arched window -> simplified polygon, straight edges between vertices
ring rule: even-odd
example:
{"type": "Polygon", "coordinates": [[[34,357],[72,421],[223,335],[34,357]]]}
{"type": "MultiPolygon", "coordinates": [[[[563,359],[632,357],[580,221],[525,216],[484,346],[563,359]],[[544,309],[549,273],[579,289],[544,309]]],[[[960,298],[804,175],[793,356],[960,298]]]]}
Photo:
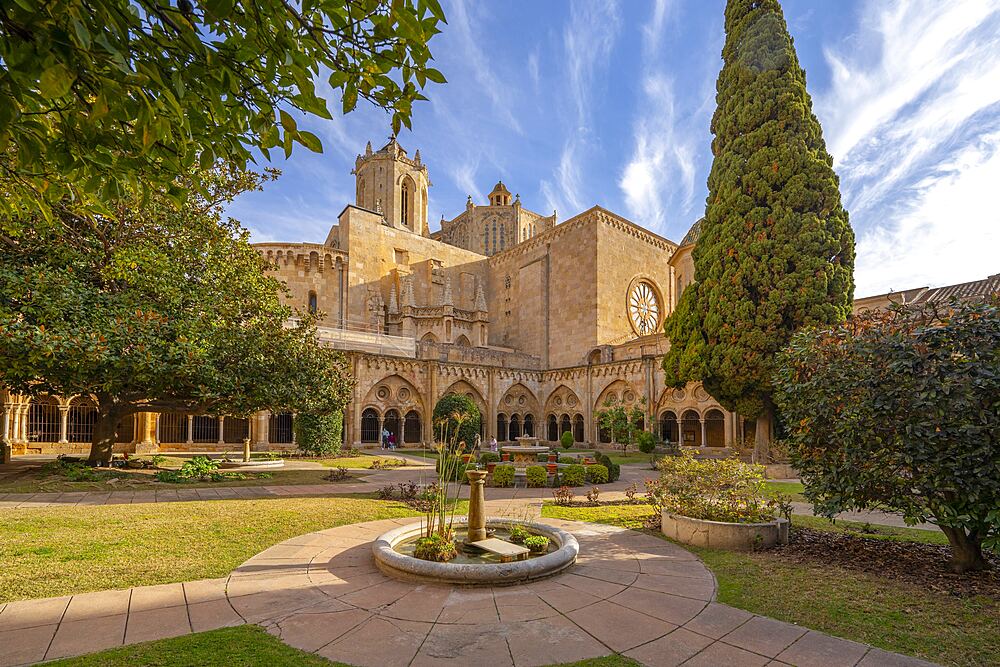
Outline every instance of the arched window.
{"type": "Polygon", "coordinates": [[[380,443],[379,415],[376,410],[372,408],[368,408],[363,411],[361,421],[361,443],[380,443]]]}
{"type": "Polygon", "coordinates": [[[524,416],[523,427],[523,434],[526,436],[534,437],[534,418],[532,414],[527,414],[524,416]]]}
{"type": "Polygon", "coordinates": [[[552,441],[559,441],[560,435],[558,428],[558,422],[556,416],[553,414],[548,416],[547,425],[547,440],[552,441]]]}
{"type": "Polygon", "coordinates": [[[361,207],[366,207],[365,200],[365,192],[366,188],[364,179],[359,179],[358,188],[358,199],[357,204],[361,207]]]}
{"type": "Polygon", "coordinates": [[[67,440],[74,443],[91,442],[93,438],[93,431],[97,416],[97,408],[89,398],[74,398],[68,411],[68,423],[67,440]]]}
{"type": "Polygon", "coordinates": [[[585,438],[584,427],[584,419],[581,414],[577,414],[574,418],[574,427],[573,431],[574,435],[574,441],[579,443],[583,442],[585,438]]]}
{"type": "Polygon", "coordinates": [[[217,443],[219,439],[219,421],[218,417],[207,415],[195,415],[192,421],[192,440],[196,443],[217,443]]]}
{"type": "Polygon", "coordinates": [[[406,413],[404,420],[403,437],[403,443],[420,443],[422,440],[422,425],[420,416],[416,411],[412,410],[406,413]]]}
{"type": "Polygon", "coordinates": [[[506,242],[505,233],[505,225],[501,223],[499,228],[500,242],[500,249],[502,252],[505,248],[505,240],[506,242]]]}
{"type": "Polygon", "coordinates": [[[664,442],[675,443],[679,443],[679,435],[677,418],[675,413],[671,411],[664,411],[659,418],[659,433],[660,437],[664,442]]]}
{"type": "Polygon", "coordinates": [[[508,424],[506,415],[502,413],[498,413],[497,418],[497,441],[503,442],[508,440],[508,424]]]}
{"type": "Polygon", "coordinates": [[[57,399],[50,396],[44,396],[32,400],[29,407],[28,416],[28,441],[33,442],[55,443],[59,441],[61,436],[61,415],[57,399]]]}
{"type": "Polygon", "coordinates": [[[696,446],[700,447],[702,445],[700,417],[696,411],[692,410],[688,410],[683,413],[680,427],[681,431],[682,445],[689,446],[696,446]]]}
{"type": "Polygon", "coordinates": [[[519,415],[513,414],[510,418],[508,433],[508,437],[510,440],[514,440],[522,435],[519,415]]]}
{"type": "Polygon", "coordinates": [[[385,414],[383,420],[383,430],[387,430],[390,434],[394,436],[397,443],[399,443],[402,435],[400,413],[394,409],[390,409],[385,414]]]}
{"type": "Polygon", "coordinates": [[[318,310],[318,302],[317,295],[315,291],[310,291],[308,295],[308,313],[316,314],[318,310]]]}
{"type": "Polygon", "coordinates": [[[401,213],[400,222],[405,225],[409,225],[410,221],[410,190],[408,182],[404,181],[401,188],[401,213]]]}
{"type": "Polygon", "coordinates": [[[705,425],[706,445],[710,447],[725,447],[725,418],[722,412],[716,408],[708,411],[705,417],[705,425]]]}
{"type": "Polygon", "coordinates": [[[560,421],[560,438],[563,433],[572,431],[571,421],[568,414],[563,414],[560,421]]]}
{"type": "Polygon", "coordinates": [[[293,432],[293,417],[291,413],[280,413],[276,414],[272,413],[269,419],[269,442],[276,444],[290,444],[294,441],[293,432]]]}
{"type": "Polygon", "coordinates": [[[497,248],[497,225],[496,221],[493,221],[492,226],[492,252],[496,254],[497,248]]]}

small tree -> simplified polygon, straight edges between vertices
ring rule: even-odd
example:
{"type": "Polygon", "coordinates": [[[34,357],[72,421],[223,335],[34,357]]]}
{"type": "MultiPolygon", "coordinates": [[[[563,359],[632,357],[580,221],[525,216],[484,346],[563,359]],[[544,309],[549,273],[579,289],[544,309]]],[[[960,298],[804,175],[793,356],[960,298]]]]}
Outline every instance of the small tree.
{"type": "Polygon", "coordinates": [[[640,431],[637,436],[637,445],[641,453],[650,455],[650,465],[653,466],[655,457],[653,456],[656,446],[656,437],[651,433],[647,431],[640,431]]]}
{"type": "Polygon", "coordinates": [[[566,431],[561,435],[560,440],[561,444],[564,449],[570,449],[574,446],[575,439],[571,431],[566,431]]]}
{"type": "Polygon", "coordinates": [[[948,306],[893,307],[887,312],[869,312],[833,328],[805,330],[796,335],[780,358],[776,381],[778,406],[790,432],[791,456],[805,483],[805,493],[818,514],[829,516],[848,510],[882,508],[900,512],[908,523],[929,521],[939,526],[951,543],[954,569],[959,572],[988,568],[981,547],[1000,543],[1000,328],[1000,295],[988,303],[952,304],[948,306]]]}
{"type": "Polygon", "coordinates": [[[605,401],[604,408],[597,412],[598,422],[600,427],[609,431],[611,435],[612,442],[621,445],[623,453],[627,451],[628,446],[634,442],[636,434],[641,431],[644,419],[644,410],[640,407],[645,405],[644,399],[637,404],[630,407],[609,398],[605,401]]]}
{"type": "Polygon", "coordinates": [[[481,430],[481,413],[473,399],[463,394],[449,393],[442,397],[435,406],[433,414],[433,421],[439,441],[443,443],[447,440],[456,446],[460,443],[465,443],[467,450],[472,448],[481,430]]]}

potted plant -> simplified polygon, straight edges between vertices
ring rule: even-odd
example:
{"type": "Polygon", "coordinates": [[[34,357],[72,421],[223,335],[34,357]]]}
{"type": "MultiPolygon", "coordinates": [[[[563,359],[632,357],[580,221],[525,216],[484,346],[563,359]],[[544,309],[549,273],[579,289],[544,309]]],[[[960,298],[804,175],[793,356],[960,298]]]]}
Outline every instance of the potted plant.
{"type": "Polygon", "coordinates": [[[554,452],[549,452],[548,455],[548,462],[551,463],[556,463],[558,460],[558,456],[559,455],[554,452]]]}
{"type": "Polygon", "coordinates": [[[487,473],[491,475],[492,475],[497,465],[497,463],[493,461],[491,461],[487,463],[487,473]]]}
{"type": "Polygon", "coordinates": [[[510,454],[505,452],[501,454],[501,461],[506,462],[510,461],[510,454]]]}
{"type": "Polygon", "coordinates": [[[468,464],[472,461],[473,455],[474,454],[469,453],[465,453],[461,455],[462,462],[467,465],[468,464]]]}
{"type": "Polygon", "coordinates": [[[547,550],[549,543],[549,538],[539,535],[532,535],[525,538],[523,542],[523,545],[528,548],[534,554],[543,553],[547,550]]]}
{"type": "Polygon", "coordinates": [[[550,457],[549,463],[547,465],[547,472],[550,476],[556,474],[558,469],[557,463],[550,457]]]}

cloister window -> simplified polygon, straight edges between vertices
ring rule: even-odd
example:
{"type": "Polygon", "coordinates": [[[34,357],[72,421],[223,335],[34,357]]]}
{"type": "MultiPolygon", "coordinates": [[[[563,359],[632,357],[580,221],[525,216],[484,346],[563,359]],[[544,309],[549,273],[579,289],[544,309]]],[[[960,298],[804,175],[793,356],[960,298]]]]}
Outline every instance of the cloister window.
{"type": "Polygon", "coordinates": [[[560,436],[557,419],[555,415],[549,415],[547,423],[547,440],[551,441],[555,441],[559,440],[560,436]]]}
{"type": "Polygon", "coordinates": [[[508,424],[506,415],[500,412],[497,416],[497,434],[496,436],[498,441],[503,442],[508,440],[508,424]]]}
{"type": "Polygon", "coordinates": [[[32,442],[43,442],[47,443],[59,441],[61,436],[61,415],[58,402],[54,397],[46,396],[32,400],[28,413],[28,440],[32,442]]]}
{"type": "Polygon", "coordinates": [[[218,417],[206,415],[195,415],[192,421],[192,441],[196,443],[214,443],[219,441],[219,422],[218,417]]]}
{"type": "Polygon", "coordinates": [[[187,415],[179,412],[165,412],[160,414],[158,421],[158,427],[159,431],[158,436],[159,441],[165,443],[183,443],[187,441],[188,437],[188,422],[187,415]]]}
{"type": "Polygon", "coordinates": [[[534,437],[534,418],[532,414],[527,414],[524,416],[523,427],[523,433],[525,436],[534,437]]]}
{"type": "Polygon", "coordinates": [[[721,447],[725,446],[725,418],[722,412],[716,409],[712,409],[707,412],[705,418],[705,426],[706,446],[713,447],[721,447]]]}
{"type": "Polygon", "coordinates": [[[510,417],[508,432],[508,439],[513,441],[514,440],[522,435],[519,415],[515,414],[510,417]]]}
{"type": "Polygon", "coordinates": [[[269,424],[269,442],[276,444],[290,444],[294,441],[293,432],[293,416],[289,413],[279,413],[270,415],[269,424]]]}
{"type": "Polygon", "coordinates": [[[680,427],[682,440],[681,444],[687,446],[702,446],[700,415],[695,410],[688,410],[683,413],[680,427]]]}
{"type": "Polygon", "coordinates": [[[659,431],[660,437],[664,442],[679,443],[679,434],[677,418],[675,413],[671,411],[664,411],[659,418],[659,431]]]}
{"type": "Polygon", "coordinates": [[[70,443],[92,442],[94,425],[97,418],[97,408],[89,398],[75,398],[71,404],[68,415],[68,421],[67,438],[70,443]]]}
{"type": "Polygon", "coordinates": [[[402,432],[401,429],[401,420],[399,412],[394,409],[390,409],[385,414],[383,420],[383,430],[387,430],[390,434],[394,436],[397,443],[401,441],[402,432]]]}
{"type": "Polygon", "coordinates": [[[420,415],[415,411],[411,410],[405,414],[403,432],[403,442],[416,444],[421,442],[422,438],[422,425],[420,415]]]}
{"type": "Polygon", "coordinates": [[[248,419],[244,418],[230,417],[225,417],[223,424],[223,440],[227,443],[242,443],[245,438],[249,437],[250,424],[248,419]]]}
{"type": "Polygon", "coordinates": [[[570,416],[568,414],[564,414],[561,418],[560,425],[560,438],[562,433],[568,432],[572,431],[570,416]]]}
{"type": "Polygon", "coordinates": [[[379,416],[376,410],[372,408],[368,408],[363,411],[361,421],[361,443],[376,443],[380,442],[379,416]]]}

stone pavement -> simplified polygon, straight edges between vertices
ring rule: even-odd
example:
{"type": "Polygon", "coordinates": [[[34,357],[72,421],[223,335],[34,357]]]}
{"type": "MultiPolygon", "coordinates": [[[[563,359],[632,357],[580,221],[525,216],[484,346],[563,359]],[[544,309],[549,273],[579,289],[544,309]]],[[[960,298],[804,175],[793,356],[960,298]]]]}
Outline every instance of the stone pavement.
{"type": "Polygon", "coordinates": [[[370,542],[382,532],[416,519],[397,519],[344,526],[299,536],[262,551],[225,578],[0,604],[0,667],[14,666],[244,623],[257,623],[292,646],[352,665],[381,667],[431,665],[544,665],[621,653],[649,666],[729,666],[916,667],[927,663],[715,603],[715,578],[693,554],[662,539],[621,528],[587,523],[545,520],[574,534],[581,544],[581,558],[569,571],[540,582],[510,587],[474,588],[407,583],[386,577],[374,565],[370,542]]]}

